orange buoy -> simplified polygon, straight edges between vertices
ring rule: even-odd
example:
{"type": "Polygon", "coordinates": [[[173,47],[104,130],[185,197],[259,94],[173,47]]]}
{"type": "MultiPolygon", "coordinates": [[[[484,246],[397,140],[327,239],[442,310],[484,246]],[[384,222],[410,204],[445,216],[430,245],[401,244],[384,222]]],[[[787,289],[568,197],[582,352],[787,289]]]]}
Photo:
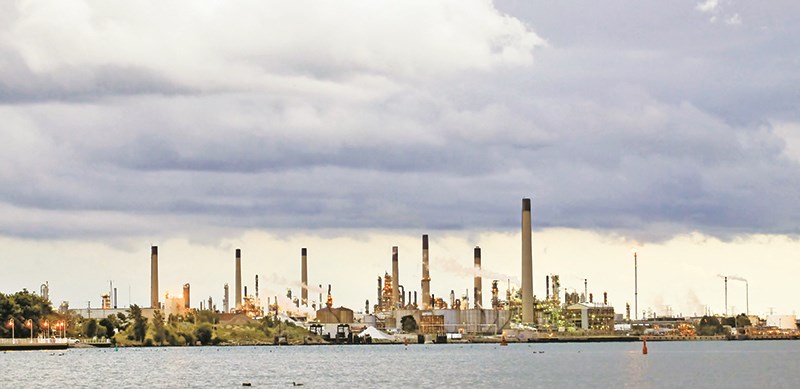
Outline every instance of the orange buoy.
{"type": "Polygon", "coordinates": [[[503,346],[507,346],[508,344],[506,340],[504,334],[501,339],[501,341],[500,345],[503,346]]]}
{"type": "Polygon", "coordinates": [[[643,344],[642,353],[645,355],[649,354],[648,353],[648,351],[646,343],[646,338],[644,337],[641,339],[643,340],[643,344]]]}

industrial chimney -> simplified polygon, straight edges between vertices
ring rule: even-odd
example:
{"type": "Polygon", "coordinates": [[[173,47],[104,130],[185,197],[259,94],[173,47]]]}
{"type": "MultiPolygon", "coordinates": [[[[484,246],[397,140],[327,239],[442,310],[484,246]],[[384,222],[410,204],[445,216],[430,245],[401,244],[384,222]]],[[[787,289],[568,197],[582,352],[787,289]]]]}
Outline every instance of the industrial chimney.
{"type": "Polygon", "coordinates": [[[477,245],[474,249],[474,266],[476,273],[474,277],[474,309],[482,309],[482,282],[480,274],[481,266],[481,249],[477,245]]]}
{"type": "Polygon", "coordinates": [[[151,246],[151,308],[158,309],[160,308],[158,297],[158,246],[151,246]]]}
{"type": "Polygon", "coordinates": [[[307,263],[307,249],[302,247],[301,252],[301,304],[304,306],[308,306],[308,286],[307,263]]]}
{"type": "Polygon", "coordinates": [[[422,310],[427,310],[431,309],[430,292],[429,258],[428,235],[424,234],[422,237],[422,280],[421,284],[422,290],[422,310]]]}
{"type": "Polygon", "coordinates": [[[727,318],[728,314],[728,277],[726,276],[724,277],[725,295],[725,315],[727,318]]]}
{"type": "Polygon", "coordinates": [[[241,250],[237,248],[235,251],[235,307],[236,311],[241,310],[242,304],[242,291],[241,268],[241,250]]]}
{"type": "Polygon", "coordinates": [[[189,310],[190,306],[190,285],[191,284],[187,283],[183,285],[183,294],[184,308],[189,310]]]}
{"type": "Polygon", "coordinates": [[[531,200],[528,198],[523,198],[522,203],[522,276],[522,321],[525,323],[534,323],[533,296],[532,242],[531,219],[531,200]]]}
{"type": "Polygon", "coordinates": [[[549,300],[550,298],[550,276],[548,275],[546,275],[546,300],[549,300]]]}
{"type": "Polygon", "coordinates": [[[223,311],[224,309],[223,313],[229,313],[229,286],[226,282],[224,285],[223,311]]]}
{"type": "Polygon", "coordinates": [[[392,250],[392,308],[399,308],[399,303],[400,299],[399,292],[399,275],[398,252],[398,247],[393,245],[392,250]]]}

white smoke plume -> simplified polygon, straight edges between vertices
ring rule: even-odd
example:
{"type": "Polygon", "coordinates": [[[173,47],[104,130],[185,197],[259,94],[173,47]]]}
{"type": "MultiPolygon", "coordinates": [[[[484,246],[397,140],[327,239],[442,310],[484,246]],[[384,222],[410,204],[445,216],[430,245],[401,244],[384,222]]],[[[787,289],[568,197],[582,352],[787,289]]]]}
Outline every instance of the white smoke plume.
{"type": "Polygon", "coordinates": [[[268,297],[271,304],[275,304],[277,298],[277,303],[280,311],[287,312],[298,312],[312,315],[316,313],[310,305],[306,306],[300,305],[299,307],[295,306],[294,302],[285,295],[285,291],[277,291],[272,288],[267,288],[265,295],[267,297],[261,297],[263,305],[266,305],[266,298],[268,297]]]}
{"type": "Polygon", "coordinates": [[[730,280],[734,280],[738,281],[747,282],[747,281],[745,278],[734,275],[727,275],[718,274],[717,276],[721,278],[725,278],[726,277],[730,280]]]}

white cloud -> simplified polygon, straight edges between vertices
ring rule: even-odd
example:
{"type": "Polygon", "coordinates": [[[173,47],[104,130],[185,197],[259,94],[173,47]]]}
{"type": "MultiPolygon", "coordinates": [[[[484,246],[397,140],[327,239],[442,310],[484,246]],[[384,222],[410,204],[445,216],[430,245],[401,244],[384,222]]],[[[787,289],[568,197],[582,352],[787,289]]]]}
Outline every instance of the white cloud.
{"type": "Polygon", "coordinates": [[[716,12],[719,8],[719,0],[706,0],[706,1],[702,3],[698,3],[695,8],[701,12],[711,13],[716,12]]]}
{"type": "Polygon", "coordinates": [[[705,2],[699,3],[695,6],[695,9],[702,13],[710,14],[709,20],[712,24],[721,19],[723,20],[725,24],[734,26],[742,24],[742,19],[739,13],[728,14],[724,12],[724,7],[720,0],[706,0],[705,2]]]}
{"type": "Polygon", "coordinates": [[[181,1],[127,3],[78,1],[53,4],[43,1],[21,2],[18,18],[5,28],[5,41],[17,49],[28,66],[38,74],[55,72],[61,69],[80,69],[111,66],[144,68],[180,83],[200,88],[300,88],[311,79],[333,79],[357,73],[401,75],[407,77],[437,76],[467,69],[490,69],[502,65],[526,65],[532,62],[532,50],[545,42],[515,18],[500,14],[488,0],[465,1],[400,1],[384,3],[341,1],[333,3],[261,1],[239,2],[213,1],[188,7],[181,1]]]}
{"type": "Polygon", "coordinates": [[[742,19],[738,13],[737,13],[727,17],[725,23],[731,25],[739,25],[742,23],[742,19]]]}
{"type": "Polygon", "coordinates": [[[783,152],[785,156],[797,162],[800,162],[800,123],[796,122],[776,122],[772,124],[772,129],[774,132],[785,144],[783,152]]]}

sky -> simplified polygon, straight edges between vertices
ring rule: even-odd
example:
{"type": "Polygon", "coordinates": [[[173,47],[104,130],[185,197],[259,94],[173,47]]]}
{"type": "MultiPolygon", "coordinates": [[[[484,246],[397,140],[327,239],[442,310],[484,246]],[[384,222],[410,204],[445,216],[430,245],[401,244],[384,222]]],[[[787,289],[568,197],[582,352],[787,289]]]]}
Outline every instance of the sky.
{"type": "MultiPolygon", "coordinates": [[[[742,279],[748,280],[750,313],[794,313],[799,307],[791,289],[799,270],[800,191],[800,2],[779,0],[764,3],[724,0],[599,2],[511,0],[281,2],[49,1],[0,1],[0,293],[35,290],[47,280],[54,302],[69,301],[72,307],[98,306],[110,280],[118,287],[119,304],[149,305],[149,245],[159,245],[161,291],[179,292],[184,282],[192,285],[193,306],[210,296],[221,306],[223,283],[234,284],[234,248],[242,248],[245,285],[258,273],[263,295],[285,294],[286,287],[298,288],[301,246],[309,249],[309,283],[331,285],[335,302],[362,311],[366,299],[375,304],[376,277],[391,269],[391,246],[400,246],[400,280],[407,290],[420,290],[421,234],[430,234],[432,292],[440,297],[472,288],[472,247],[482,246],[484,275],[505,285],[520,280],[520,199],[533,198],[534,294],[544,296],[546,274],[560,274],[564,288],[582,291],[585,279],[596,300],[604,291],[620,313],[633,299],[633,249],[638,249],[639,311],[685,314],[725,313],[723,275],[730,275],[728,310],[743,313],[748,301],[742,279]]],[[[484,297],[492,284],[484,279],[484,297]]]]}

